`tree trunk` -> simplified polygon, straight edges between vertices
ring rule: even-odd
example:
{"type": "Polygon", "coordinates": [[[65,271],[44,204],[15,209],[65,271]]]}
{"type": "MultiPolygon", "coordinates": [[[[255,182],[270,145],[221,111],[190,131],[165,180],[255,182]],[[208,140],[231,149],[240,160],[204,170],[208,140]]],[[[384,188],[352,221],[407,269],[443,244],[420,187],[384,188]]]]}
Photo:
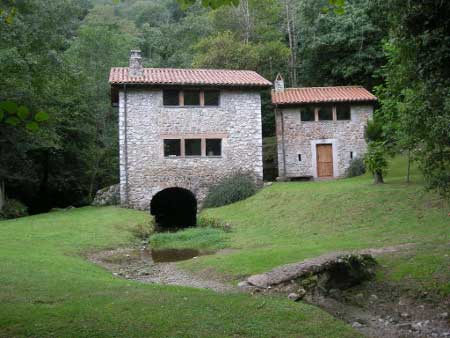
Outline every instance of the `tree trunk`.
{"type": "Polygon", "coordinates": [[[408,149],[408,158],[407,175],[406,182],[409,183],[410,183],[410,174],[411,158],[411,151],[412,150],[408,149]]]}
{"type": "Polygon", "coordinates": [[[382,184],[384,183],[383,176],[381,171],[375,171],[374,176],[374,184],[382,184]]]}
{"type": "Polygon", "coordinates": [[[2,179],[0,179],[0,211],[2,211],[5,201],[5,187],[4,180],[2,179]]]}
{"type": "Polygon", "coordinates": [[[297,87],[297,73],[296,75],[297,67],[297,44],[298,46],[297,38],[297,34],[295,26],[295,8],[292,8],[291,0],[285,0],[286,24],[286,29],[288,37],[289,48],[290,50],[289,65],[290,81],[291,87],[297,87]]]}
{"type": "Polygon", "coordinates": [[[245,44],[248,44],[250,40],[251,30],[251,21],[248,0],[242,0],[240,1],[240,5],[242,16],[242,24],[244,35],[244,40],[245,44]]]}

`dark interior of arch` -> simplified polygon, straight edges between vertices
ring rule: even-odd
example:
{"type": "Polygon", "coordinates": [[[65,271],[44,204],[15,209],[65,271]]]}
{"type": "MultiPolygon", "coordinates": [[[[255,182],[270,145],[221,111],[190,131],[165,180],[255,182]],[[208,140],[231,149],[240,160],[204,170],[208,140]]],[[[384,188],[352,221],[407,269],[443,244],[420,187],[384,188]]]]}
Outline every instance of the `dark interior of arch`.
{"type": "Polygon", "coordinates": [[[162,228],[182,228],[196,226],[197,208],[197,201],[195,195],[190,191],[186,189],[176,187],[172,187],[163,190],[157,193],[151,200],[150,211],[155,218],[155,222],[162,228]]]}

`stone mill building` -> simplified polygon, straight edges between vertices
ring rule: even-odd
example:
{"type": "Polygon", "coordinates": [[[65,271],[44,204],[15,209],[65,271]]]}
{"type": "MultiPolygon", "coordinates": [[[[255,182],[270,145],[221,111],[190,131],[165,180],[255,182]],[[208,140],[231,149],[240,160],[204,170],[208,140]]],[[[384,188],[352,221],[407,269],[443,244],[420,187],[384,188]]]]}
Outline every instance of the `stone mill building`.
{"type": "Polygon", "coordinates": [[[272,92],[272,102],[275,107],[278,162],[279,174],[280,179],[294,180],[298,179],[335,178],[345,176],[351,160],[363,156],[366,151],[367,147],[364,135],[368,120],[372,118],[373,108],[377,98],[364,88],[359,86],[285,88],[283,78],[279,75],[275,81],[275,88],[272,92]]]}
{"type": "Polygon", "coordinates": [[[140,51],[131,51],[129,67],[112,68],[109,79],[113,105],[119,106],[120,180],[120,199],[122,205],[142,209],[151,209],[157,220],[178,223],[172,214],[189,214],[194,225],[197,202],[201,203],[211,186],[223,177],[237,171],[244,171],[252,174],[257,181],[261,181],[263,176],[261,108],[260,90],[270,88],[271,83],[255,72],[242,70],[143,68],[140,51]]]}

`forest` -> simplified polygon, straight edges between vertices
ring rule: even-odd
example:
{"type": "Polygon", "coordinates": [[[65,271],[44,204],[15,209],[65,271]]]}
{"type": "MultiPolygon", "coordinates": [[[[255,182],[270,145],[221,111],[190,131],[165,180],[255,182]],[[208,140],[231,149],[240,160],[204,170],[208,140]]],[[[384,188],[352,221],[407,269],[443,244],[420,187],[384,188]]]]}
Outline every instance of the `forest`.
{"type": "MultiPolygon", "coordinates": [[[[380,126],[380,135],[376,143],[382,157],[406,152],[421,168],[428,188],[435,189],[448,198],[450,194],[450,3],[446,1],[364,0],[240,0],[221,6],[183,0],[34,0],[5,1],[0,6],[0,195],[23,202],[31,214],[47,211],[55,207],[89,205],[98,189],[118,182],[118,155],[117,110],[111,106],[108,76],[111,66],[127,66],[129,50],[142,49],[145,67],[251,69],[272,81],[278,73],[283,74],[288,86],[361,85],[374,92],[380,98],[374,121],[380,126]]],[[[274,135],[274,112],[268,91],[263,94],[263,132],[265,137],[274,135]]]]}

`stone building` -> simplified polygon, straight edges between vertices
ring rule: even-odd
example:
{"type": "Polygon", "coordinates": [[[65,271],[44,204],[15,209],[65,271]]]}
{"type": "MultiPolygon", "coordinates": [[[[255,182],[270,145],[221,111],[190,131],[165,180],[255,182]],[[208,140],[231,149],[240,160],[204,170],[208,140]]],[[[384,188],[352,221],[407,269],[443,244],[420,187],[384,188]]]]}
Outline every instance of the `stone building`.
{"type": "MultiPolygon", "coordinates": [[[[237,171],[250,172],[258,182],[262,179],[263,172],[262,155],[262,135],[260,90],[270,88],[271,83],[253,71],[202,69],[173,69],[143,68],[140,51],[131,51],[129,67],[112,68],[109,79],[113,105],[119,106],[120,178],[120,199],[122,205],[140,209],[149,209],[160,220],[173,214],[191,213],[197,201],[201,203],[210,187],[223,177],[237,171]]],[[[167,222],[178,223],[174,218],[167,222]]]]}
{"type": "Polygon", "coordinates": [[[276,112],[276,126],[279,178],[284,179],[335,178],[344,176],[352,159],[364,156],[367,147],[364,135],[368,120],[372,118],[374,104],[377,98],[364,88],[359,86],[292,88],[284,88],[284,82],[280,74],[275,81],[275,88],[272,92],[272,99],[276,112]]]}

